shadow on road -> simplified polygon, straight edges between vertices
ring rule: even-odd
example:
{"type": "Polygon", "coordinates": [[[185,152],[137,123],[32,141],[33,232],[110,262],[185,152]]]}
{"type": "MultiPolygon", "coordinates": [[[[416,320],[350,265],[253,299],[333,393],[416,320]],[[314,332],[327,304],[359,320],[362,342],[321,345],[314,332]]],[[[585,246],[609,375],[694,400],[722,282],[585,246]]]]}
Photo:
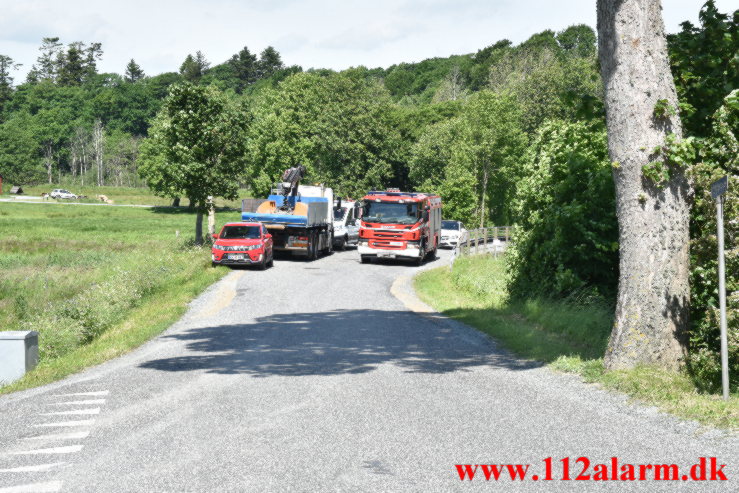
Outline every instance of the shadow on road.
{"type": "Polygon", "coordinates": [[[211,373],[228,374],[248,374],[256,377],[354,374],[372,371],[381,364],[390,363],[408,372],[427,373],[442,373],[471,370],[482,366],[521,370],[539,366],[536,362],[515,359],[499,350],[481,335],[460,337],[461,329],[401,311],[359,310],[340,310],[323,313],[278,314],[259,318],[252,323],[197,328],[163,337],[184,342],[187,350],[197,354],[152,360],[142,363],[140,367],[170,372],[204,370],[211,373]]]}

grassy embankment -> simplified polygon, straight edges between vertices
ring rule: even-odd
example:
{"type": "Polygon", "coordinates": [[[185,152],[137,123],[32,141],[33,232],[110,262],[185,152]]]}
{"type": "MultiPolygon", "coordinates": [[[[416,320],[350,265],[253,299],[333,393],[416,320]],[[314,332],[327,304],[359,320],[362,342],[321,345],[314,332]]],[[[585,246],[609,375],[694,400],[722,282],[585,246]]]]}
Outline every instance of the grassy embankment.
{"type": "MultiPolygon", "coordinates": [[[[0,394],[44,384],[129,351],[164,330],[184,313],[187,303],[209,285],[226,274],[228,269],[211,269],[209,250],[193,248],[183,239],[192,236],[195,215],[184,209],[160,209],[101,207],[72,207],[57,205],[14,204],[0,202],[0,330],[37,330],[40,334],[41,361],[38,367],[16,383],[0,388],[0,394]],[[181,231],[179,239],[174,232],[181,231]]],[[[217,214],[217,224],[238,219],[237,211],[217,214]]]]}
{"type": "MultiPolygon", "coordinates": [[[[104,187],[88,186],[82,187],[71,185],[42,184],[44,185],[23,186],[24,195],[37,197],[44,193],[49,193],[54,189],[59,188],[66,189],[75,194],[87,196],[87,199],[69,200],[58,200],[62,203],[80,202],[85,203],[101,203],[97,195],[104,195],[118,205],[139,205],[168,206],[172,205],[172,200],[168,198],[157,197],[147,188],[141,187],[137,188],[129,187],[104,187]]],[[[215,204],[217,208],[233,208],[240,209],[241,205],[240,199],[231,201],[216,197],[215,204]]],[[[10,198],[15,196],[9,195],[10,185],[4,183],[2,198],[10,198]]],[[[250,196],[246,190],[241,190],[239,196],[245,198],[250,196]]],[[[181,198],[181,206],[187,206],[189,201],[185,198],[181,198]]],[[[22,200],[23,195],[17,197],[22,200]]]]}
{"type": "Polygon", "coordinates": [[[720,396],[700,394],[688,375],[647,367],[626,371],[605,372],[603,365],[603,357],[612,323],[612,310],[608,307],[542,300],[530,300],[519,302],[507,302],[504,261],[485,256],[463,258],[457,261],[452,272],[446,267],[423,272],[415,279],[415,287],[421,299],[442,313],[476,328],[496,338],[507,348],[518,355],[543,362],[555,370],[579,374],[588,382],[597,383],[606,388],[623,392],[640,401],[681,417],[695,420],[704,424],[739,430],[739,395],[734,394],[727,403],[720,396]]]}

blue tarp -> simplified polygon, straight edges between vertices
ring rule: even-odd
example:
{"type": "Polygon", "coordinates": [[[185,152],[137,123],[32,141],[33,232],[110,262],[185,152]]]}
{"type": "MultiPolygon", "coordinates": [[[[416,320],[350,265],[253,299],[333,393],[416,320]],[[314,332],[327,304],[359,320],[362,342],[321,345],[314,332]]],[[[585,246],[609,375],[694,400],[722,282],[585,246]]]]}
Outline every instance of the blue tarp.
{"type": "MultiPolygon", "coordinates": [[[[271,214],[252,212],[242,212],[242,221],[252,221],[277,224],[300,226],[305,227],[308,221],[307,217],[303,215],[284,214],[276,213],[271,214]]],[[[324,197],[288,197],[288,201],[294,204],[296,198],[299,202],[308,203],[318,203],[322,202],[327,203],[328,199],[324,197]]],[[[274,201],[278,209],[283,203],[283,197],[280,195],[270,195],[267,200],[274,201]]]]}
{"type": "Polygon", "coordinates": [[[307,226],[307,217],[305,216],[285,214],[270,214],[251,212],[242,212],[242,221],[253,221],[258,222],[280,224],[302,226],[307,226]]]}

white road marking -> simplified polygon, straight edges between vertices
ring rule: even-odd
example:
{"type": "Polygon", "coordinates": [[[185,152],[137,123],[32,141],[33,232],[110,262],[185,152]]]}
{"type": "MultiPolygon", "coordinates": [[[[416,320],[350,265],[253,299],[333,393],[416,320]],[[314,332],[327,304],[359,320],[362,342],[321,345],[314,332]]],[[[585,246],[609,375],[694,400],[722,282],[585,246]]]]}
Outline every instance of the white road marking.
{"type": "Polygon", "coordinates": [[[66,462],[57,462],[53,463],[44,464],[29,466],[25,466],[7,469],[0,469],[0,473],[28,472],[43,472],[66,464],[66,462]]]}
{"type": "Polygon", "coordinates": [[[104,399],[92,399],[88,400],[70,401],[66,402],[54,403],[51,405],[80,405],[99,404],[103,404],[107,401],[104,399]]]}
{"type": "Polygon", "coordinates": [[[83,445],[73,445],[71,446],[67,446],[50,448],[27,450],[28,451],[10,452],[9,451],[8,455],[27,455],[50,454],[62,454],[75,453],[80,451],[83,447],[83,445]]]}
{"type": "Polygon", "coordinates": [[[32,425],[35,427],[58,427],[56,426],[64,427],[87,426],[92,425],[95,421],[93,418],[88,420],[68,421],[40,424],[32,425]]]}
{"type": "Polygon", "coordinates": [[[73,393],[55,395],[58,397],[77,396],[105,396],[109,394],[109,391],[105,390],[107,391],[99,391],[85,392],[73,393]]]}
{"type": "Polygon", "coordinates": [[[25,440],[55,440],[78,439],[83,439],[89,436],[90,431],[85,431],[81,432],[65,433],[43,435],[23,438],[25,440]]]}
{"type": "Polygon", "coordinates": [[[101,408],[96,408],[80,409],[76,410],[62,411],[47,413],[39,413],[44,416],[63,415],[96,415],[100,413],[101,408]]]}
{"type": "Polygon", "coordinates": [[[48,482],[29,484],[0,488],[0,493],[56,493],[62,489],[62,481],[52,481],[48,482]]]}

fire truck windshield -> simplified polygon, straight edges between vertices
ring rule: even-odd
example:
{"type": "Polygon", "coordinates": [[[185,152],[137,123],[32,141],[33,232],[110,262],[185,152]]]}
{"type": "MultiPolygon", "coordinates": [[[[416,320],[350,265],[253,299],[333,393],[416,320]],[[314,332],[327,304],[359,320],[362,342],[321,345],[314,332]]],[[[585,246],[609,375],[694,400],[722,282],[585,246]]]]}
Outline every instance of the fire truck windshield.
{"type": "Polygon", "coordinates": [[[363,208],[363,212],[362,221],[373,223],[414,224],[417,222],[419,217],[419,209],[417,203],[379,202],[365,201],[363,208]]]}

